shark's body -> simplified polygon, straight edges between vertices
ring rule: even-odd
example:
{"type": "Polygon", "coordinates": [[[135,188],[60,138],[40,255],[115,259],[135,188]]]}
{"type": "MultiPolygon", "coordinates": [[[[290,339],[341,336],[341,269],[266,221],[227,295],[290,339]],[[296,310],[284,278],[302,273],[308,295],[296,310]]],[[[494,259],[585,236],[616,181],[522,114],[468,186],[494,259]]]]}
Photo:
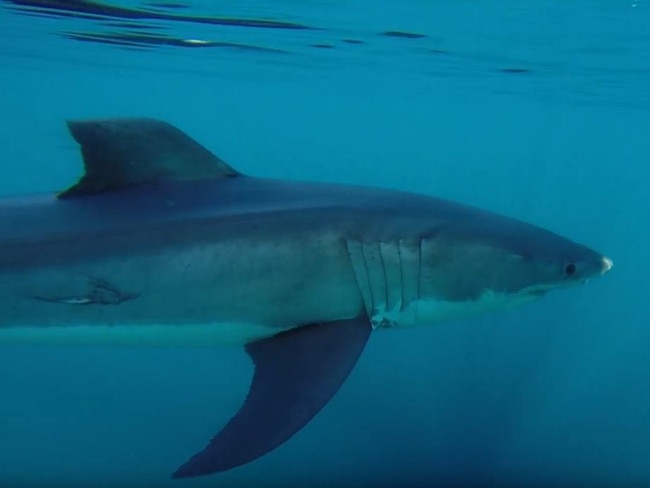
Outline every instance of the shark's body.
{"type": "Polygon", "coordinates": [[[381,189],[261,179],[243,176],[172,127],[150,119],[72,123],[71,128],[85,153],[86,177],[62,195],[6,198],[0,204],[0,342],[114,343],[164,345],[244,344],[257,366],[251,392],[242,409],[208,447],[176,472],[177,477],[195,476],[228,469],[250,461],[285,441],[321,409],[351,371],[372,329],[430,323],[512,306],[532,299],[552,288],[586,280],[611,268],[611,262],[599,254],[542,229],[505,217],[432,197],[381,189]]]}

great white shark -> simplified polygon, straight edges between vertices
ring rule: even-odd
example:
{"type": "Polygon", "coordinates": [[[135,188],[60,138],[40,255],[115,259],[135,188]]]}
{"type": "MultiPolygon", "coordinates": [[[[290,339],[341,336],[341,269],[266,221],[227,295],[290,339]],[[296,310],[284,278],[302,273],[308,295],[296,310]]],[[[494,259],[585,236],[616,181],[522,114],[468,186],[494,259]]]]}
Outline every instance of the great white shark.
{"type": "Polygon", "coordinates": [[[68,122],[69,129],[81,148],[86,172],[76,184],[59,194],[5,197],[0,200],[0,343],[125,344],[212,346],[225,343],[243,346],[256,366],[249,393],[239,411],[205,447],[172,473],[175,478],[193,477],[228,470],[256,459],[288,440],[324,407],[351,372],[373,330],[460,319],[529,302],[552,290],[578,284],[609,271],[613,262],[598,252],[531,224],[440,198],[385,189],[258,178],[240,173],[178,129],[162,121],[147,119],[105,119],[68,122]]]}

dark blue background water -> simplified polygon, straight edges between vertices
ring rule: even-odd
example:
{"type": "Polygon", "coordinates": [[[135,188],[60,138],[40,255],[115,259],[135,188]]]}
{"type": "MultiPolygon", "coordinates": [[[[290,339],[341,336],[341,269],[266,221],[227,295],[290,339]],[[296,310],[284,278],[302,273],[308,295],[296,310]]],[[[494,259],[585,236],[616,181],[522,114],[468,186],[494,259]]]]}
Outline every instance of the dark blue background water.
{"type": "Polygon", "coordinates": [[[492,1],[363,1],[195,2],[182,14],[260,17],[310,24],[322,30],[288,30],[229,27],[163,20],[147,22],[175,39],[219,40],[278,49],[281,53],[232,48],[173,46],[123,47],[62,38],[61,33],[108,33],[126,30],[97,20],[23,16],[6,0],[0,6],[0,191],[4,194],[64,189],[81,174],[78,149],[65,130],[65,119],[140,115],[162,118],[180,127],[243,172],[264,176],[369,184],[437,194],[525,219],[589,245],[614,258],[615,270],[585,287],[558,292],[519,310],[464,322],[376,333],[347,383],[321,414],[288,443],[256,462],[231,472],[191,481],[170,481],[170,472],[209,440],[237,409],[246,392],[253,367],[240,349],[144,349],[0,346],[0,486],[320,486],[442,486],[476,482],[486,486],[650,486],[650,336],[647,311],[650,269],[650,169],[650,1],[636,0],[580,2],[492,1]],[[421,38],[381,35],[393,30],[427,35],[421,38]]]}

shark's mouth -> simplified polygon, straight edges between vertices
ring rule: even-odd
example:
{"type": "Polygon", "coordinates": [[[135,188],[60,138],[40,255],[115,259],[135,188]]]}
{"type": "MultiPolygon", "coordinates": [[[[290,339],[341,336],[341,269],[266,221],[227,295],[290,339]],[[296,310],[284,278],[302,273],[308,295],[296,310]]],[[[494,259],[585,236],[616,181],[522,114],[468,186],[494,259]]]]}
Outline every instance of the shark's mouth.
{"type": "Polygon", "coordinates": [[[567,288],[574,286],[586,284],[589,280],[588,279],[576,280],[558,282],[535,285],[522,289],[520,293],[523,294],[534,297],[540,297],[544,296],[547,292],[558,289],[567,288]]]}

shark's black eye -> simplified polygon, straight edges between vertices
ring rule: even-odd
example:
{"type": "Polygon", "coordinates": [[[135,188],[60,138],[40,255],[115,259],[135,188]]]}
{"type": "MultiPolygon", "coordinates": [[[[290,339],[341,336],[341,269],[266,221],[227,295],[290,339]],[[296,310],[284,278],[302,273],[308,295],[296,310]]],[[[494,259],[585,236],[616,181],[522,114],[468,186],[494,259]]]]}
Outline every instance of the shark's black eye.
{"type": "Polygon", "coordinates": [[[576,266],[574,263],[570,263],[566,265],[565,270],[566,275],[570,276],[574,274],[576,271],[576,266]]]}

